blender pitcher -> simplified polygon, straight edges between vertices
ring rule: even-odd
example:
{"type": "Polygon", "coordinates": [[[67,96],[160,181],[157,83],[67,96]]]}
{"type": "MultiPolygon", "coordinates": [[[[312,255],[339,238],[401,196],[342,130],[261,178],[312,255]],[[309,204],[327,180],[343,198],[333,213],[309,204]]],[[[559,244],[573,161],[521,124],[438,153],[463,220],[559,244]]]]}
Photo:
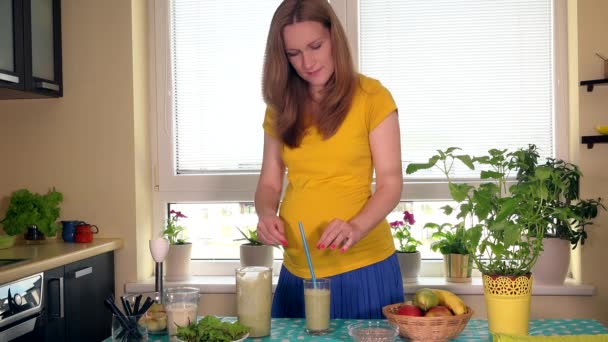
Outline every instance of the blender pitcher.
{"type": "Polygon", "coordinates": [[[237,316],[240,323],[250,328],[249,337],[259,337],[270,335],[271,321],[272,287],[272,269],[268,267],[250,266],[236,269],[237,316]]]}

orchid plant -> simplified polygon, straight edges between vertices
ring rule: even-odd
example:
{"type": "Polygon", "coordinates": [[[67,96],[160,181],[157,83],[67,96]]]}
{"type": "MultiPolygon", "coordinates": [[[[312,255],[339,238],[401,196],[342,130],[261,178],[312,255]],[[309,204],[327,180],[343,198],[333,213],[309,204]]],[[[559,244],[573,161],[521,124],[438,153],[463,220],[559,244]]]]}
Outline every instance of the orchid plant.
{"type": "Polygon", "coordinates": [[[179,219],[188,217],[179,211],[171,210],[169,213],[169,218],[167,222],[166,226],[161,235],[168,240],[171,245],[181,245],[187,243],[183,237],[183,234],[186,228],[178,224],[179,219]]]}
{"type": "Polygon", "coordinates": [[[404,214],[403,221],[396,221],[390,222],[390,227],[394,230],[393,237],[397,239],[399,243],[398,251],[406,253],[413,253],[417,251],[417,247],[423,244],[411,235],[411,225],[415,224],[415,219],[413,214],[406,210],[402,213],[404,214]]]}

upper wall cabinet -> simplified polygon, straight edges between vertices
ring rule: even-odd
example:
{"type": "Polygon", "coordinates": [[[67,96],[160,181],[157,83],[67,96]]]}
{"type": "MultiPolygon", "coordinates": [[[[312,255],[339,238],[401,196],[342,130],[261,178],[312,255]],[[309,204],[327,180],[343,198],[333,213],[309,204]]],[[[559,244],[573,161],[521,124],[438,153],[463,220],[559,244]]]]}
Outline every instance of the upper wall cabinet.
{"type": "Polygon", "coordinates": [[[0,99],[14,99],[59,97],[63,96],[62,73],[61,40],[60,0],[0,0],[0,99]]]}

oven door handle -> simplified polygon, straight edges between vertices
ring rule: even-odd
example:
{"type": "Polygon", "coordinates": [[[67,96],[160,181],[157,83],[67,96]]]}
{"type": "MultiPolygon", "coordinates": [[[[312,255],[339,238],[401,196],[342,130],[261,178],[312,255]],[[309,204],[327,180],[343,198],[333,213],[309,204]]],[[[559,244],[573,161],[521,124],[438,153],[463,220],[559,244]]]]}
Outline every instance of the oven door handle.
{"type": "Polygon", "coordinates": [[[57,316],[53,315],[50,317],[60,318],[64,318],[64,310],[65,312],[64,303],[64,277],[59,277],[57,278],[53,278],[49,279],[49,282],[54,281],[58,281],[59,283],[59,294],[58,292],[59,300],[59,307],[60,305],[59,311],[59,315],[57,316]]]}

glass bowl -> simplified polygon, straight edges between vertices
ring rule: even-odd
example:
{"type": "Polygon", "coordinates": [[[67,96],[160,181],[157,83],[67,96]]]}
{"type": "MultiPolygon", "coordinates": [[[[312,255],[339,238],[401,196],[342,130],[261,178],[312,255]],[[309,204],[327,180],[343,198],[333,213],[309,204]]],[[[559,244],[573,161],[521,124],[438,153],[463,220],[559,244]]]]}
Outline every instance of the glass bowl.
{"type": "Polygon", "coordinates": [[[355,323],[348,326],[348,331],[353,341],[358,342],[393,342],[399,333],[399,328],[386,321],[366,321],[368,322],[355,323]]]}

